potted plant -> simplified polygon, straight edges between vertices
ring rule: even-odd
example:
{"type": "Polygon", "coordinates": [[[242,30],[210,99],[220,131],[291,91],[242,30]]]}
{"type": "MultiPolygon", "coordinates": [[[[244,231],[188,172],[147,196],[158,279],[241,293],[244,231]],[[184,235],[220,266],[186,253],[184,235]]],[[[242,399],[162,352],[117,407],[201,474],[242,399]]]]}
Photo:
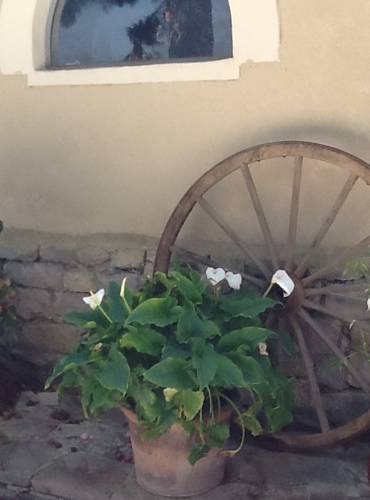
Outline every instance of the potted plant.
{"type": "Polygon", "coordinates": [[[260,316],[278,303],[269,298],[262,297],[253,290],[241,286],[241,276],[219,269],[207,269],[207,279],[190,268],[174,271],[168,276],[158,272],[146,283],[141,291],[133,292],[126,287],[124,279],[121,289],[115,282],[110,284],[107,294],[103,289],[83,299],[92,309],[83,313],[70,313],[65,318],[85,331],[75,352],[60,361],[47,382],[47,388],[57,378],[61,378],[59,392],[78,387],[85,415],[95,415],[119,405],[128,419],[134,455],[137,482],[150,492],[168,496],[189,496],[201,493],[216,486],[223,479],[225,459],[241,449],[248,428],[255,436],[264,431],[276,431],[291,421],[292,394],[289,382],[273,368],[268,352],[268,343],[278,337],[277,333],[263,327],[260,316]],[[241,442],[237,449],[225,451],[224,447],[229,437],[230,418],[232,413],[241,427],[241,442]],[[240,388],[249,391],[252,403],[243,412],[238,406],[240,388]]]}

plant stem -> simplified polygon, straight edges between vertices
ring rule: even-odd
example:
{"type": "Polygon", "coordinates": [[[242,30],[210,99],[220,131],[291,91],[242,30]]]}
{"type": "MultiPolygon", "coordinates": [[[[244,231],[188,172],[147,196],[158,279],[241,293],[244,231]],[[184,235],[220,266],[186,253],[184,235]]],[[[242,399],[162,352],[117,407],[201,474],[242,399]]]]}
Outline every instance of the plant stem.
{"type": "Polygon", "coordinates": [[[210,413],[213,425],[215,422],[215,418],[213,402],[212,397],[211,391],[208,385],[206,387],[208,393],[210,409],[210,413]]]}
{"type": "Polygon", "coordinates": [[[133,311],[132,310],[129,305],[125,297],[125,296],[124,292],[121,296],[123,302],[129,314],[133,311]]]}
{"type": "Polygon", "coordinates": [[[132,310],[128,304],[127,299],[126,301],[125,297],[122,297],[123,302],[129,314],[133,311],[132,310]]]}
{"type": "Polygon", "coordinates": [[[256,400],[256,398],[252,390],[250,388],[249,391],[252,401],[255,402],[256,400]]]}
{"type": "Polygon", "coordinates": [[[225,453],[230,456],[233,456],[237,454],[242,448],[244,444],[245,440],[246,432],[241,413],[233,401],[229,398],[223,394],[220,394],[220,397],[227,401],[236,413],[238,416],[242,430],[242,434],[240,443],[238,447],[234,450],[226,450],[225,453]]]}
{"type": "Polygon", "coordinates": [[[111,318],[109,316],[104,310],[100,304],[98,307],[100,311],[108,321],[108,322],[112,324],[113,322],[111,318]]]}
{"type": "Polygon", "coordinates": [[[217,408],[217,416],[219,419],[221,412],[221,404],[220,397],[218,391],[216,391],[215,396],[216,396],[217,408]]]}
{"type": "Polygon", "coordinates": [[[199,434],[201,442],[204,446],[205,442],[205,440],[203,432],[203,408],[200,409],[199,421],[200,425],[199,426],[199,434]]]}
{"type": "Polygon", "coordinates": [[[271,282],[263,295],[264,299],[266,297],[273,287],[274,285],[275,284],[271,282]]]}

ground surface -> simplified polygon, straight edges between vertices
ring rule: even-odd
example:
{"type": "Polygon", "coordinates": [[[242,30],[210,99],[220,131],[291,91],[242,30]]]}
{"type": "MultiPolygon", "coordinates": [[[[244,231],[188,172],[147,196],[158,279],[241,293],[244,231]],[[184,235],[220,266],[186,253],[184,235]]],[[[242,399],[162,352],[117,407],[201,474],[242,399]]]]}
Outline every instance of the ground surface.
{"type": "MultiPolygon", "coordinates": [[[[60,406],[54,393],[33,394],[24,392],[15,411],[0,421],[0,500],[155,500],[160,498],[145,492],[135,482],[129,438],[124,418],[119,412],[113,412],[100,421],[84,421],[78,407],[67,402],[60,406]]],[[[361,443],[345,448],[341,447],[325,453],[309,455],[272,451],[248,444],[242,453],[230,461],[224,483],[208,494],[194,498],[198,500],[333,500],[370,498],[370,490],[367,484],[367,460],[370,450],[368,438],[361,443]]]]}

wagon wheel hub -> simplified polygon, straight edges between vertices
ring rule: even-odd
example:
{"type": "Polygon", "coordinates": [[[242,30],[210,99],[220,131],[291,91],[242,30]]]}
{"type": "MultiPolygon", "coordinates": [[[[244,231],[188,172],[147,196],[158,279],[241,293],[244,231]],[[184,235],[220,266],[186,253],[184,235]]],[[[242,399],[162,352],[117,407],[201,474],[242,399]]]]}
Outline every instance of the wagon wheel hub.
{"type": "Polygon", "coordinates": [[[292,273],[288,273],[289,277],[291,278],[294,283],[294,289],[292,293],[287,297],[282,296],[279,300],[283,305],[283,309],[284,313],[289,314],[293,314],[297,312],[303,305],[305,300],[305,290],[301,280],[292,273]]]}

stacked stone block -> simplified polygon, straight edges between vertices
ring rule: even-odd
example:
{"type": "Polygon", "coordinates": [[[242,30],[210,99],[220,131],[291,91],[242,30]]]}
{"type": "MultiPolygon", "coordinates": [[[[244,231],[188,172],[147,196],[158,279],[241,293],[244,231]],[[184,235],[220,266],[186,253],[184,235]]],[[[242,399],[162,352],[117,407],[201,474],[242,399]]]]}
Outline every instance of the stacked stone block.
{"type": "Polygon", "coordinates": [[[6,230],[0,240],[0,258],[3,274],[11,280],[16,290],[16,308],[19,319],[17,330],[17,341],[12,344],[12,352],[41,367],[52,365],[61,355],[70,351],[78,340],[80,333],[74,326],[65,323],[63,319],[66,313],[72,311],[84,311],[87,306],[82,302],[83,297],[100,288],[106,288],[111,280],[121,284],[123,278],[127,277],[129,285],[134,288],[139,287],[145,276],[151,273],[154,251],[156,243],[154,239],[128,235],[67,236],[38,234],[33,232],[6,230]]]}

